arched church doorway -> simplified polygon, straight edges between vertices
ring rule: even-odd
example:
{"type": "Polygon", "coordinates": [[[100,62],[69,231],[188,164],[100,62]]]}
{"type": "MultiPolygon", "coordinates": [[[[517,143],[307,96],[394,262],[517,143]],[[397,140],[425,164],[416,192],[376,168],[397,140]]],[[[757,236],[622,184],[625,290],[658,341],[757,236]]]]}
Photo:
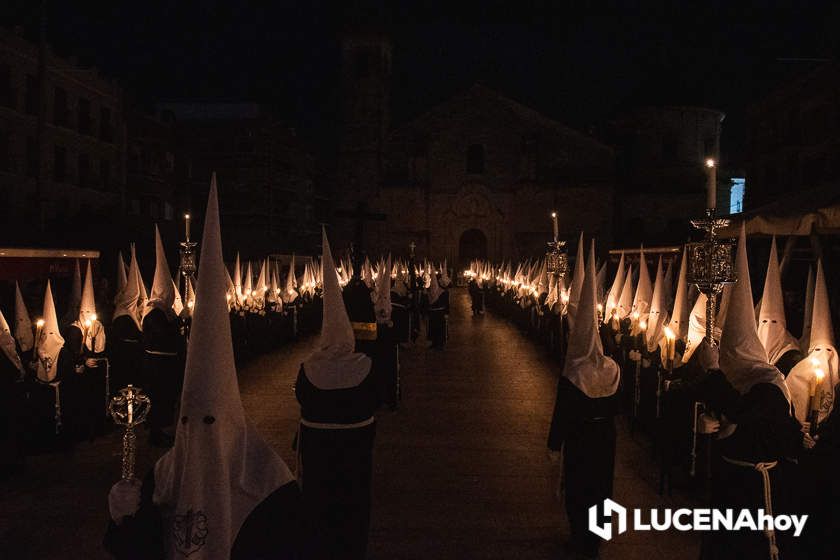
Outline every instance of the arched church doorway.
{"type": "Polygon", "coordinates": [[[487,259],[487,237],[480,229],[469,229],[463,232],[460,238],[459,245],[459,264],[462,269],[466,268],[472,260],[479,259],[487,259]]]}

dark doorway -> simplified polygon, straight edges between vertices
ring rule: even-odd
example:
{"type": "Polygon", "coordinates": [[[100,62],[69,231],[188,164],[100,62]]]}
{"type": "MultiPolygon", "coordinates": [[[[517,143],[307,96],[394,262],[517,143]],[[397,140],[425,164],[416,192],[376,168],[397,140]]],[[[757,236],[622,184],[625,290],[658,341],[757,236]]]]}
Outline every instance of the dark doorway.
{"type": "Polygon", "coordinates": [[[460,238],[459,245],[459,263],[462,268],[466,267],[472,259],[487,259],[487,239],[485,234],[479,229],[470,229],[463,232],[460,238]]]}

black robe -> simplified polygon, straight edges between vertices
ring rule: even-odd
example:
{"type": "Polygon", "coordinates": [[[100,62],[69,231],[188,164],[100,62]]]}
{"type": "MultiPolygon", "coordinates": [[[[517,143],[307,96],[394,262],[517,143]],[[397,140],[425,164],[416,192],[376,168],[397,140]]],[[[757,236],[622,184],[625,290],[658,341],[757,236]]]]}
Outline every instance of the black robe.
{"type": "Polygon", "coordinates": [[[588,508],[612,497],[616,437],[614,417],[618,409],[617,397],[589,398],[564,376],[558,382],[557,395],[548,441],[548,448],[554,450],[564,449],[564,473],[565,503],[571,531],[570,543],[575,550],[586,555],[596,556],[601,538],[588,531],[588,508]]]}
{"type": "Polygon", "coordinates": [[[22,466],[24,461],[23,440],[25,436],[23,419],[25,395],[20,377],[21,373],[12,361],[0,349],[0,479],[22,466]]]}
{"type": "Polygon", "coordinates": [[[435,302],[430,303],[428,309],[428,337],[432,343],[432,347],[442,349],[447,341],[448,333],[447,317],[450,311],[448,290],[444,290],[440,295],[435,302]]]}
{"type": "Polygon", "coordinates": [[[120,390],[130,384],[146,389],[145,381],[142,376],[143,350],[143,336],[134,320],[127,315],[123,315],[113,320],[109,334],[110,384],[110,391],[112,395],[117,394],[120,390]]]}
{"type": "MultiPolygon", "coordinates": [[[[316,560],[327,559],[363,560],[366,554],[370,521],[371,492],[375,422],[362,427],[343,429],[301,426],[297,443],[300,457],[299,474],[302,487],[304,508],[313,538],[311,558],[316,560]]],[[[295,387],[297,399],[301,406],[302,422],[325,424],[355,424],[371,419],[378,405],[377,389],[373,377],[369,374],[358,386],[346,389],[320,390],[308,380],[302,365],[295,387]]]]}
{"type": "Polygon", "coordinates": [[[396,342],[402,344],[406,344],[411,341],[413,328],[412,321],[412,300],[408,295],[402,296],[392,290],[391,295],[393,331],[396,342]]]}
{"type": "MultiPolygon", "coordinates": [[[[231,556],[231,560],[294,560],[306,558],[302,550],[302,524],[300,518],[300,492],[294,480],[276,490],[255,507],[244,522],[234,541],[231,556]]],[[[164,558],[163,520],[160,508],[153,501],[155,487],[154,470],[147,474],[142,485],[140,506],[134,516],[125,517],[119,525],[110,520],[102,546],[118,560],[155,560],[164,558]]]]}
{"type": "MultiPolygon", "coordinates": [[[[754,468],[732,464],[731,459],[754,464],[761,462],[778,462],[770,471],[773,514],[798,514],[802,512],[790,510],[794,497],[792,483],[797,477],[795,464],[788,460],[797,458],[801,452],[803,436],[799,422],[791,415],[789,405],[781,390],[773,384],[760,383],[753,386],[747,393],[736,398],[723,398],[730,404],[721,406],[720,412],[738,426],[733,434],[714,442],[720,457],[715,463],[712,482],[712,507],[756,510],[765,509],[764,488],[761,474],[754,468]]],[[[762,531],[721,531],[707,533],[703,548],[704,558],[760,558],[769,555],[768,540],[762,531]]],[[[781,558],[787,558],[797,545],[790,532],[777,532],[776,536],[781,558]]],[[[724,375],[717,371],[710,375],[724,375]]]]}
{"type": "Polygon", "coordinates": [[[68,359],[72,361],[73,371],[65,376],[61,385],[61,393],[64,427],[69,437],[77,441],[92,440],[95,436],[101,435],[104,429],[106,369],[104,362],[97,362],[96,367],[87,367],[86,359],[104,359],[105,353],[93,353],[83,344],[84,334],[75,323],[68,326],[65,344],[68,359]]]}
{"type": "Polygon", "coordinates": [[[156,308],[147,313],[143,320],[144,373],[148,386],[147,392],[152,404],[147,420],[150,429],[154,432],[174,424],[175,411],[178,404],[184,376],[184,342],[180,333],[177,319],[169,316],[160,309],[156,308]]]}

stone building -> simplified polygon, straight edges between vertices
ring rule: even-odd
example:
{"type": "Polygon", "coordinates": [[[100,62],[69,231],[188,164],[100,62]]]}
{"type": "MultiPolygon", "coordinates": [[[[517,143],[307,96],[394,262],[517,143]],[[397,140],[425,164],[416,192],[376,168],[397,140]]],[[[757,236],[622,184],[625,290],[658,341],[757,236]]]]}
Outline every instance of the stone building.
{"type": "MultiPolygon", "coordinates": [[[[708,176],[704,163],[707,158],[720,159],[720,136],[724,113],[714,109],[690,106],[642,106],[624,112],[609,124],[606,134],[609,142],[616,147],[618,155],[618,171],[622,186],[620,200],[616,207],[616,234],[622,241],[622,246],[629,246],[654,239],[661,243],[683,243],[691,230],[689,219],[701,216],[705,206],[705,194],[708,176]]],[[[729,213],[728,189],[718,188],[718,208],[729,213]]],[[[719,168],[718,183],[722,184],[722,174],[719,168]]]]}
{"type": "Polygon", "coordinates": [[[830,189],[840,190],[840,115],[840,100],[837,95],[840,84],[840,72],[836,63],[818,65],[801,75],[784,83],[750,106],[747,111],[747,148],[745,209],[752,209],[772,201],[780,195],[830,189]]]}
{"type": "Polygon", "coordinates": [[[351,242],[358,224],[363,226],[364,247],[370,253],[406,254],[409,243],[416,242],[419,255],[461,264],[476,256],[495,259],[542,255],[551,236],[551,210],[558,211],[561,238],[574,238],[580,230],[599,237],[605,248],[611,242],[615,178],[615,158],[613,149],[485,86],[475,85],[408,121],[390,127],[391,44],[386,36],[375,34],[353,34],[342,39],[342,96],[343,130],[337,174],[333,183],[333,200],[337,208],[335,223],[340,241],[351,242]]]}
{"type": "Polygon", "coordinates": [[[58,230],[73,234],[68,225],[93,224],[105,216],[123,212],[125,195],[125,129],[122,91],[115,83],[99,75],[95,69],[80,68],[72,61],[59,57],[46,44],[42,48],[24,39],[20,31],[0,30],[0,215],[10,242],[50,241],[58,230]]]}
{"type": "Polygon", "coordinates": [[[254,103],[178,102],[159,104],[159,110],[162,120],[173,123],[178,144],[190,166],[188,171],[189,185],[185,207],[203,208],[211,175],[215,170],[217,176],[226,249],[241,250],[243,257],[256,257],[275,252],[285,253],[314,247],[320,239],[314,212],[315,200],[315,171],[314,158],[294,130],[275,117],[265,107],[254,103]]]}

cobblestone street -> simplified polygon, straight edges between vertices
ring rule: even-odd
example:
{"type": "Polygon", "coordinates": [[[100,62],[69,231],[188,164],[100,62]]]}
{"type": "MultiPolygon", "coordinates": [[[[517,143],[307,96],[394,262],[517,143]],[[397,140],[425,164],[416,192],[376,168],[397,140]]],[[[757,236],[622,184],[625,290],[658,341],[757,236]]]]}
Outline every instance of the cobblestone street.
{"type": "MultiPolygon", "coordinates": [[[[402,351],[402,402],[397,412],[383,411],[378,416],[375,462],[374,502],[369,557],[373,559],[556,559],[568,529],[561,502],[556,496],[558,469],[549,462],[545,444],[560,366],[519,333],[515,327],[490,313],[478,318],[471,317],[466,292],[455,290],[452,295],[451,338],[444,351],[430,351],[422,338],[417,347],[402,351]]],[[[107,493],[119,475],[119,435],[116,431],[103,439],[79,445],[73,453],[29,457],[26,473],[0,484],[0,557],[27,558],[97,559],[107,557],[100,545],[107,518],[107,493]]],[[[245,407],[251,419],[290,465],[295,464],[291,445],[299,415],[292,388],[300,361],[306,356],[315,340],[309,339],[257,359],[244,368],[239,378],[245,407]]],[[[632,440],[624,419],[620,417],[616,469],[615,500],[628,507],[672,507],[685,501],[658,496],[655,491],[656,471],[647,442],[641,435],[632,440]]],[[[629,531],[602,547],[603,559],[645,560],[698,558],[699,536],[685,533],[634,533],[629,531]]],[[[141,433],[138,472],[144,474],[161,452],[146,446],[145,432],[141,433]]]]}

